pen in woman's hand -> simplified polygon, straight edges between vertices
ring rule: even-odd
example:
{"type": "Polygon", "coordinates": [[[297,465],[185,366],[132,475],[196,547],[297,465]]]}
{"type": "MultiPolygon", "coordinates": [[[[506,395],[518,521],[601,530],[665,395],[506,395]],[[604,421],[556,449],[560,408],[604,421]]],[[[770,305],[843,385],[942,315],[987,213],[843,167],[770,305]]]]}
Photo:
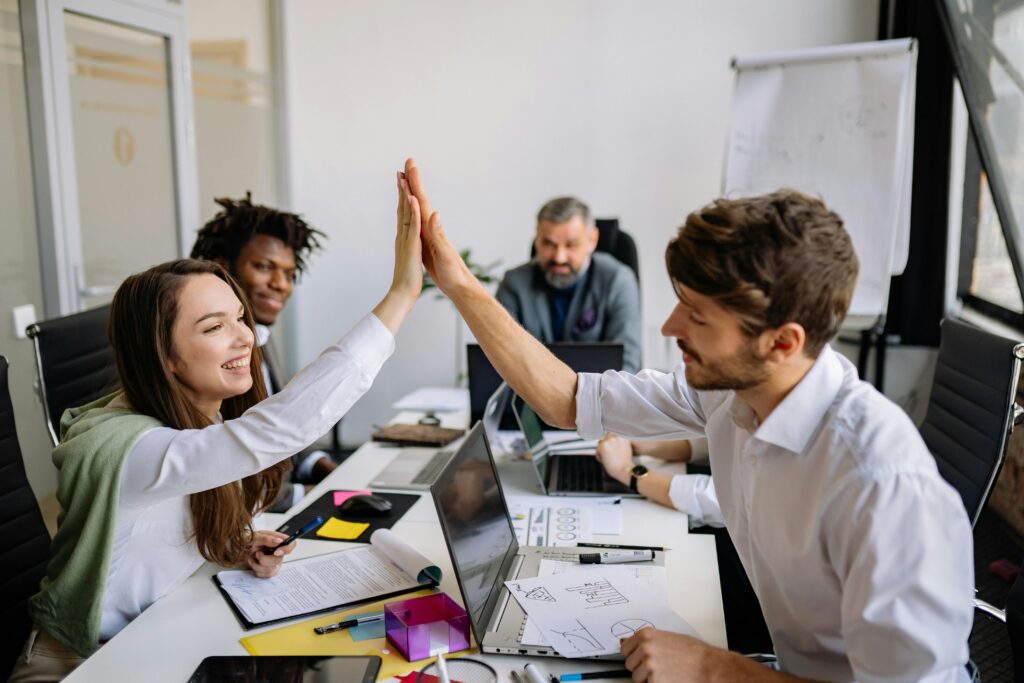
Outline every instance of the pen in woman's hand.
{"type": "Polygon", "coordinates": [[[263,553],[267,555],[271,555],[279,548],[287,545],[294,541],[303,535],[315,529],[324,523],[324,519],[320,516],[316,516],[315,518],[298,530],[294,532],[277,545],[272,547],[266,545],[263,549],[263,553]]]}

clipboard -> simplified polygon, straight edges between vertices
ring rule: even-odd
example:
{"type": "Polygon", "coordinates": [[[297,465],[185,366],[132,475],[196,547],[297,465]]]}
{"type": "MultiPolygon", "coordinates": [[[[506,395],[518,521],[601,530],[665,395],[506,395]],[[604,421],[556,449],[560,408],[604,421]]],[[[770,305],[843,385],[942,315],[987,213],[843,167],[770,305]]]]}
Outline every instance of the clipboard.
{"type": "Polygon", "coordinates": [[[442,573],[438,566],[387,529],[377,531],[371,544],[285,562],[277,577],[266,579],[255,578],[248,570],[230,569],[219,572],[211,578],[245,630],[306,617],[438,586],[442,573]],[[354,579],[362,575],[366,579],[354,579]]]}
{"type": "Polygon", "coordinates": [[[439,585],[436,581],[432,581],[412,587],[392,592],[381,594],[350,602],[345,602],[304,613],[255,623],[246,618],[215,574],[212,578],[219,591],[238,621],[246,631],[300,619],[307,619],[315,615],[324,614],[351,607],[355,607],[369,603],[382,602],[394,597],[428,589],[433,590],[439,585]]]}

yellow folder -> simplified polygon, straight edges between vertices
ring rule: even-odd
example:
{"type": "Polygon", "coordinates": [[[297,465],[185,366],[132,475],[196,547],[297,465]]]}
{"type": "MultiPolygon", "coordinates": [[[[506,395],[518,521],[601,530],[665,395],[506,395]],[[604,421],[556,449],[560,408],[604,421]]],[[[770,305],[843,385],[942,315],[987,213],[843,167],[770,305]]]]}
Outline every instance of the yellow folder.
{"type": "MultiPolygon", "coordinates": [[[[315,618],[242,638],[240,642],[250,655],[298,655],[315,656],[338,655],[373,655],[382,657],[382,665],[377,679],[385,679],[412,671],[417,671],[426,665],[433,657],[410,663],[384,637],[357,641],[345,630],[319,635],[314,632],[314,627],[338,622],[358,615],[382,611],[385,603],[433,594],[434,590],[428,588],[400,596],[362,605],[349,610],[319,616],[315,618]]],[[[474,650],[465,650],[466,654],[474,650]]]]}

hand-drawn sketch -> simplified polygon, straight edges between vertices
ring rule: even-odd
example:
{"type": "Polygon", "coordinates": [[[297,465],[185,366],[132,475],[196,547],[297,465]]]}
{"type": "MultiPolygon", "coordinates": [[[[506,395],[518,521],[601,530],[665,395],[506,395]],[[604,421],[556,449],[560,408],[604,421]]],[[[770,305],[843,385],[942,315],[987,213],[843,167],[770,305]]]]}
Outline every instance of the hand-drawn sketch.
{"type": "Polygon", "coordinates": [[[570,630],[563,631],[552,629],[554,633],[560,635],[580,653],[584,653],[593,652],[602,648],[601,642],[577,619],[576,626],[570,630]]]}
{"type": "Polygon", "coordinates": [[[620,592],[605,578],[602,578],[586,582],[582,585],[578,586],[567,587],[565,591],[579,593],[585,600],[587,609],[623,604],[628,604],[629,600],[620,592]]]}
{"type": "Polygon", "coordinates": [[[506,586],[529,618],[531,642],[544,641],[561,655],[569,658],[616,654],[620,652],[620,639],[630,636],[640,629],[651,626],[660,630],[700,637],[697,632],[667,604],[668,589],[663,567],[647,567],[646,570],[660,570],[649,575],[637,576],[637,568],[609,565],[600,568],[600,573],[577,566],[578,572],[557,573],[505,582],[506,586]],[[543,588],[555,601],[527,599],[526,593],[543,588]]]}
{"type": "Polygon", "coordinates": [[[538,600],[548,602],[556,602],[556,600],[546,588],[542,586],[540,586],[529,588],[523,588],[517,584],[514,589],[520,594],[522,598],[532,600],[538,600]]]}
{"type": "Polygon", "coordinates": [[[652,623],[644,619],[637,618],[633,619],[623,619],[612,624],[610,631],[613,636],[620,639],[631,637],[638,631],[647,627],[655,627],[652,623]]]}

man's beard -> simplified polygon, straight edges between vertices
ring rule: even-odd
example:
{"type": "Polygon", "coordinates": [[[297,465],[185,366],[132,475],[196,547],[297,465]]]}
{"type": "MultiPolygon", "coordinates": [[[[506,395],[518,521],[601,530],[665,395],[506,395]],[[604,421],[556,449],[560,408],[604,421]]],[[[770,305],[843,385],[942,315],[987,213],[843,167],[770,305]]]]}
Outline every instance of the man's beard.
{"type": "Polygon", "coordinates": [[[677,340],[677,344],[685,353],[693,358],[694,362],[686,364],[685,372],[687,381],[690,387],[700,390],[727,390],[738,391],[752,388],[766,381],[770,375],[770,371],[763,357],[759,356],[755,349],[756,339],[752,339],[730,357],[711,362],[705,362],[694,352],[681,341],[677,340]]]}
{"type": "Polygon", "coordinates": [[[555,273],[548,269],[550,264],[546,264],[541,266],[544,278],[547,284],[556,289],[565,289],[574,285],[578,282],[586,268],[586,265],[582,268],[578,270],[569,265],[570,272],[566,273],[555,273]]]}

